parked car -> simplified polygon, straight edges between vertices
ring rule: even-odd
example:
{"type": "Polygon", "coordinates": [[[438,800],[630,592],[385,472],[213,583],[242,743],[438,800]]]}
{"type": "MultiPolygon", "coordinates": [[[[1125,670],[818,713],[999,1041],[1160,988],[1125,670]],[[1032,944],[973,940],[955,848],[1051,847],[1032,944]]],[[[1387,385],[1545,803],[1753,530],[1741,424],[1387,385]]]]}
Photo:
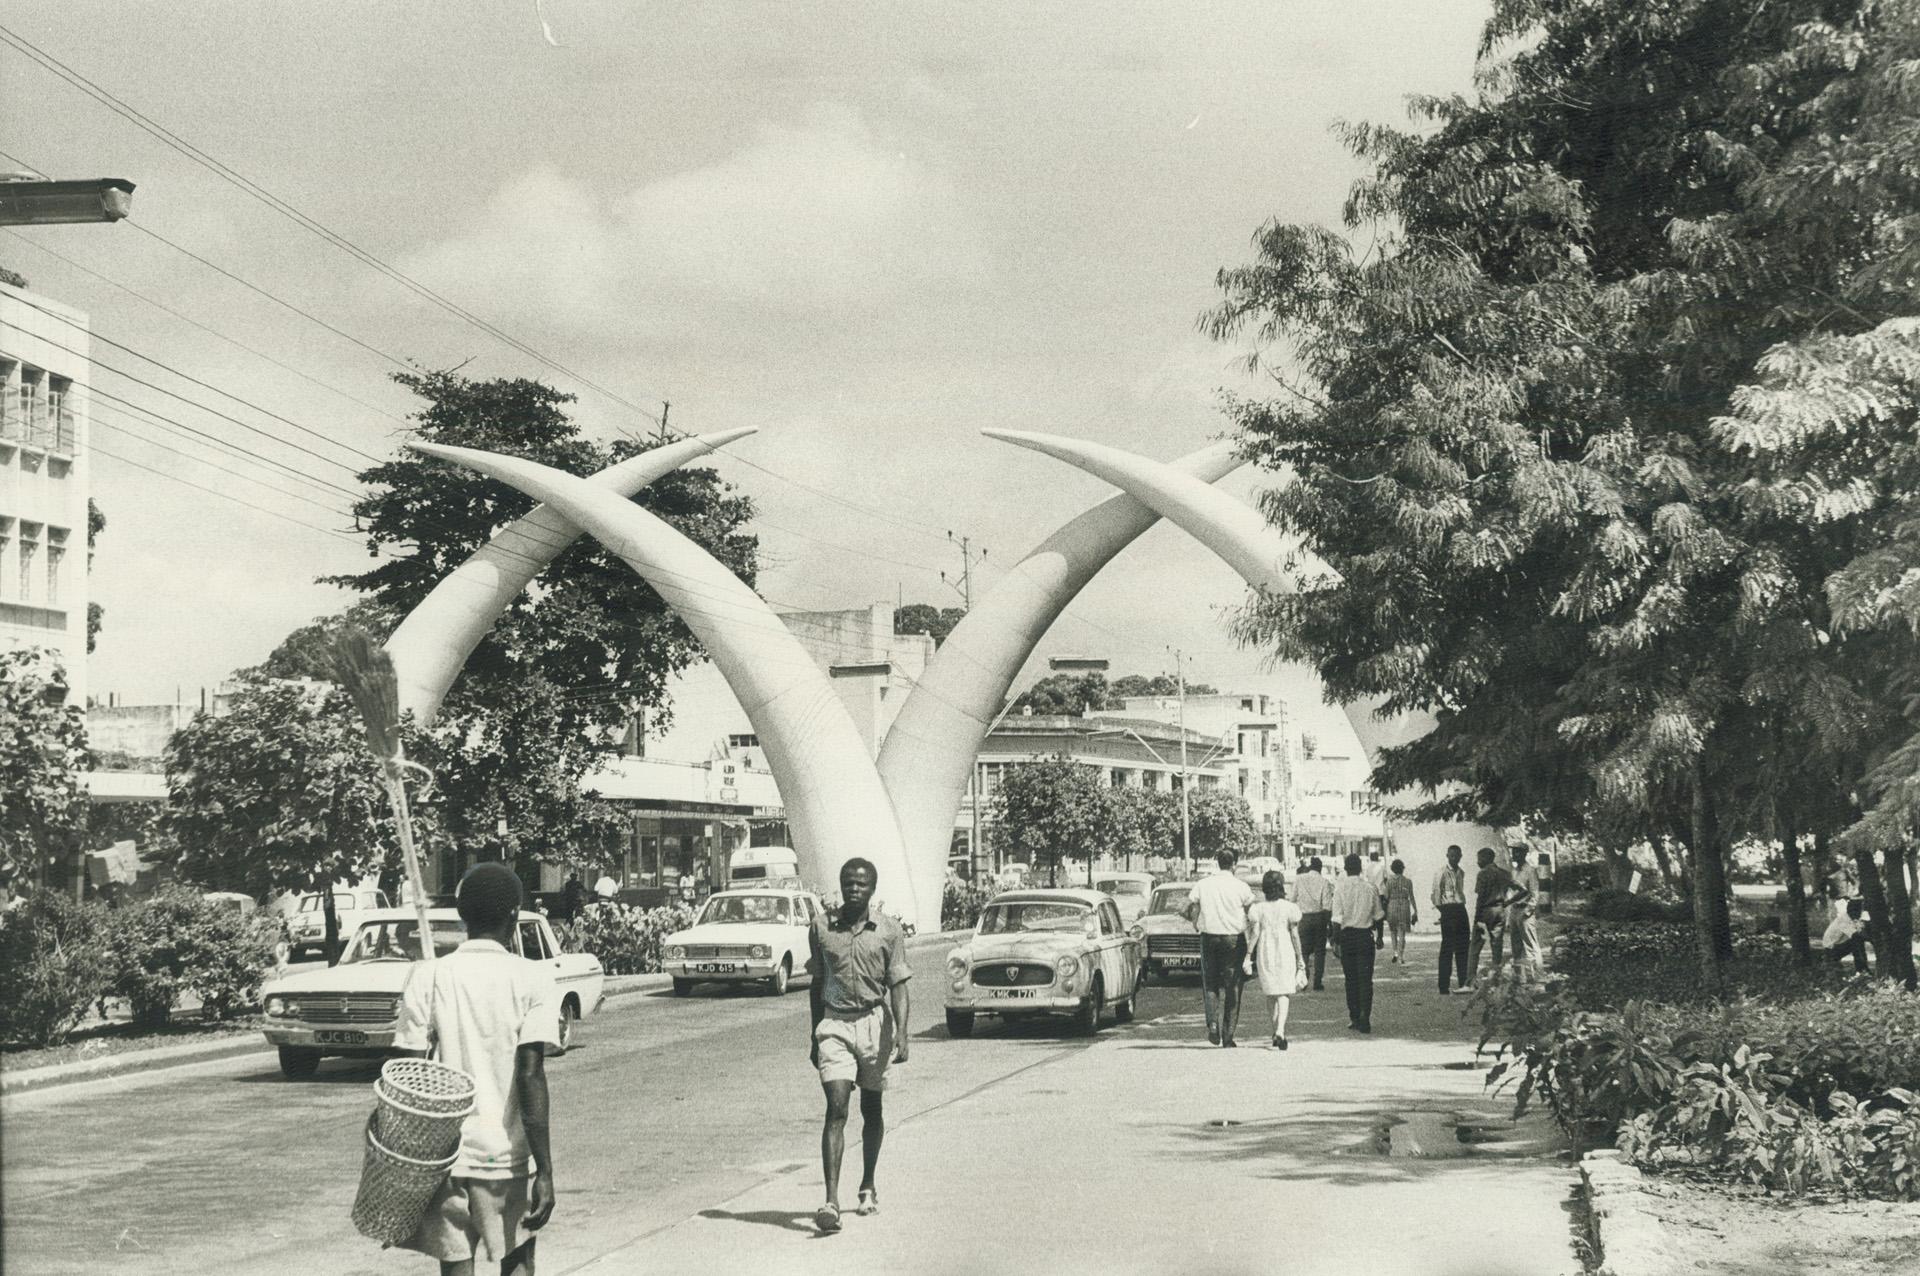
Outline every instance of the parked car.
{"type": "Polygon", "coordinates": [[[1150,978],[1164,978],[1170,974],[1200,974],[1200,938],[1195,926],[1185,913],[1194,882],[1162,883],[1153,890],[1144,913],[1134,924],[1133,931],[1141,937],[1143,945],[1141,980],[1145,982],[1150,978]]]}
{"type": "Polygon", "coordinates": [[[259,909],[258,901],[251,896],[239,892],[221,891],[211,891],[203,894],[204,901],[245,917],[250,916],[259,909]]]}
{"type": "MultiPolygon", "coordinates": [[[[411,908],[376,910],[362,918],[337,966],[288,975],[268,984],[262,993],[266,1040],[278,1048],[281,1071],[289,1079],[308,1079],[324,1056],[378,1057],[391,1051],[398,1026],[400,994],[421,954],[417,915],[411,908]]],[[[564,1054],[570,1045],[573,1022],[597,1010],[603,1000],[604,971],[598,958],[586,953],[562,953],[545,916],[522,912],[515,930],[514,951],[523,958],[548,964],[554,975],[562,1000],[556,1054],[564,1054]]],[[[465,929],[455,909],[431,908],[428,919],[436,955],[448,955],[466,939],[465,929]]]]}
{"type": "MultiPolygon", "coordinates": [[[[299,896],[288,918],[291,946],[288,961],[303,961],[308,949],[324,954],[326,934],[324,894],[316,892],[299,896]]],[[[339,935],[343,941],[353,936],[362,921],[374,911],[389,908],[389,902],[384,892],[376,888],[336,889],[333,893],[339,935]]]]}
{"type": "Polygon", "coordinates": [[[1116,902],[1103,892],[1080,889],[1035,889],[1004,892],[988,902],[972,937],[950,953],[947,962],[946,1022],[952,1038],[969,1037],[979,1014],[1019,1017],[1040,1013],[1067,1013],[1077,1032],[1094,1032],[1109,1005],[1118,1023],[1132,1020],[1141,964],[1141,941],[1122,924],[1116,902]]]}
{"type": "Polygon", "coordinates": [[[1141,872],[1113,872],[1095,876],[1094,888],[1113,896],[1123,923],[1129,926],[1145,913],[1154,883],[1153,874],[1141,872]]]}
{"type": "Polygon", "coordinates": [[[804,977],[809,951],[809,928],[823,906],[812,894],[796,888],[727,890],[708,897],[692,927],[667,936],[662,949],[662,966],[672,978],[675,996],[688,996],[698,982],[762,981],[773,995],[784,995],[795,978],[804,977]]]}

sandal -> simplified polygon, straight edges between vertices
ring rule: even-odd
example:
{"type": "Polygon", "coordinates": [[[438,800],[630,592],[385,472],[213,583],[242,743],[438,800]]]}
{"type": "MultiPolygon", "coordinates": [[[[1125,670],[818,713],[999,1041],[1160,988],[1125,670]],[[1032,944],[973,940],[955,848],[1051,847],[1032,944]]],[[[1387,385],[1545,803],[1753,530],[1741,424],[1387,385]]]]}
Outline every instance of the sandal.
{"type": "Polygon", "coordinates": [[[859,1190],[856,1213],[862,1216],[870,1216],[878,1213],[879,1207],[876,1189],[864,1188],[859,1190]]]}
{"type": "Polygon", "coordinates": [[[814,1221],[819,1231],[826,1234],[836,1233],[841,1230],[840,1211],[837,1205],[830,1203],[825,1203],[814,1212],[814,1221]]]}

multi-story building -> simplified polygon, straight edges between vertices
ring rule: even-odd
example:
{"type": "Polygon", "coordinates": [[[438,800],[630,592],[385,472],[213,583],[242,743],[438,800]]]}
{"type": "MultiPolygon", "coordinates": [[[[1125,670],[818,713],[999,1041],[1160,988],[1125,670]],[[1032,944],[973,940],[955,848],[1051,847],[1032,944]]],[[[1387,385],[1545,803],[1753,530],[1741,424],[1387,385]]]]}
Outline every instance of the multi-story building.
{"type": "Polygon", "coordinates": [[[1286,705],[1281,698],[1262,692],[1189,694],[1184,700],[1174,696],[1126,697],[1120,710],[1099,711],[1098,717],[1148,718],[1169,725],[1182,725],[1206,742],[1203,747],[1221,759],[1230,785],[1247,803],[1259,832],[1273,854],[1282,854],[1291,833],[1292,778],[1288,759],[1286,705]]]}
{"type": "Polygon", "coordinates": [[[90,374],[90,332],[85,314],[13,285],[0,283],[0,645],[37,647],[50,653],[64,668],[71,704],[86,704],[88,609],[87,549],[89,480],[87,412],[90,374]]]}

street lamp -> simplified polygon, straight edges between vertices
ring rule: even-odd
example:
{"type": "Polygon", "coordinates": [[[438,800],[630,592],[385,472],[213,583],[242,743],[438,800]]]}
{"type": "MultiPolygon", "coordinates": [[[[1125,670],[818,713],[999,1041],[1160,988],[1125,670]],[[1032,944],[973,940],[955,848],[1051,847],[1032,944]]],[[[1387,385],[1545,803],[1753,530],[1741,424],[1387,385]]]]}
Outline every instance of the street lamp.
{"type": "Polygon", "coordinates": [[[119,178],[59,181],[43,180],[24,174],[0,174],[0,225],[32,225],[115,222],[129,215],[134,182],[119,178]]]}

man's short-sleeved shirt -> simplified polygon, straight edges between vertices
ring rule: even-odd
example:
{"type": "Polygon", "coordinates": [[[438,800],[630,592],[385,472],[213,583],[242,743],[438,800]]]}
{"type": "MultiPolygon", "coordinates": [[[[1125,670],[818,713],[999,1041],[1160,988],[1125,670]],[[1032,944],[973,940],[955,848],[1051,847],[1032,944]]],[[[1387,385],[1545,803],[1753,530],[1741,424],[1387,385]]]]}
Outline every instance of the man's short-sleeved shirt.
{"type": "Polygon", "coordinates": [[[1370,928],[1374,922],[1384,917],[1384,910],[1380,907],[1378,889],[1363,876],[1343,876],[1335,887],[1332,911],[1334,924],[1343,928],[1370,928]]]}
{"type": "Polygon", "coordinates": [[[885,1002],[893,987],[912,978],[912,970],[906,955],[904,930],[896,920],[869,907],[865,918],[849,925],[838,911],[817,915],[810,927],[810,954],[807,969],[817,979],[824,978],[824,1004],[829,1010],[852,1014],[885,1002]]]}
{"type": "Polygon", "coordinates": [[[462,1177],[503,1179],[529,1176],[535,1170],[515,1091],[515,1057],[521,1045],[557,1045],[561,1001],[554,977],[544,965],[522,958],[492,940],[472,938],[446,957],[414,965],[402,996],[395,1048],[433,1051],[433,1058],[472,1075],[476,1086],[476,1110],[463,1122],[461,1151],[452,1172],[462,1177]]]}
{"type": "Polygon", "coordinates": [[[1512,877],[1516,885],[1527,891],[1527,899],[1515,903],[1531,905],[1538,893],[1539,885],[1539,869],[1530,863],[1512,870],[1512,877]]]}
{"type": "Polygon", "coordinates": [[[1249,885],[1228,870],[1220,869],[1199,881],[1192,890],[1190,900],[1196,914],[1196,926],[1201,934],[1240,935],[1246,932],[1248,911],[1257,900],[1249,885]]]}
{"type": "Polygon", "coordinates": [[[1327,912],[1332,909],[1333,885],[1321,873],[1310,870],[1299,875],[1295,885],[1295,901],[1303,913],[1327,912]]]}
{"type": "Polygon", "coordinates": [[[1387,866],[1383,861],[1370,859],[1362,863],[1362,877],[1375,888],[1376,894],[1384,893],[1384,883],[1387,872],[1387,866]]]}
{"type": "Polygon", "coordinates": [[[1513,879],[1507,870],[1496,863],[1478,870],[1475,879],[1476,914],[1495,913],[1511,890],[1513,879]]]}

